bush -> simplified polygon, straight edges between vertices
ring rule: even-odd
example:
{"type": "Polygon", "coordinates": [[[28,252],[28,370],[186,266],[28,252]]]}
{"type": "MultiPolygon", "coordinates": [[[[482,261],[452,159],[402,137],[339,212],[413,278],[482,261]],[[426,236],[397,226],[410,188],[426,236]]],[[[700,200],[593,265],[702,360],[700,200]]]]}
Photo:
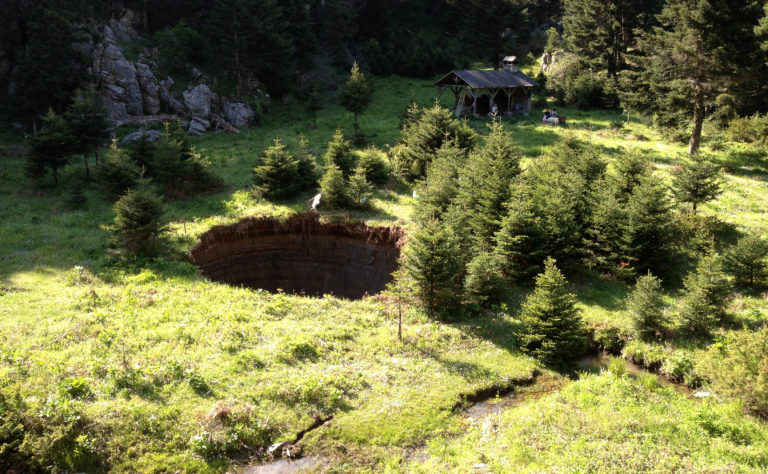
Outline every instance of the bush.
{"type": "Polygon", "coordinates": [[[122,195],[128,190],[136,186],[142,176],[142,171],[136,164],[126,151],[117,147],[116,143],[113,142],[108,151],[104,160],[97,170],[97,179],[102,190],[110,199],[115,199],[122,195]]]}
{"type": "Polygon", "coordinates": [[[162,199],[147,187],[143,186],[133,190],[130,190],[115,203],[114,210],[116,215],[113,228],[117,238],[125,250],[131,255],[150,257],[157,255],[159,248],[159,235],[164,229],[161,220],[163,212],[162,199]]]}
{"type": "Polygon", "coordinates": [[[739,284],[750,287],[761,284],[766,275],[766,271],[768,268],[768,242],[756,235],[751,234],[739,239],[737,244],[728,248],[724,254],[724,265],[729,274],[733,275],[739,284]]]}
{"type": "Polygon", "coordinates": [[[742,400],[746,408],[764,417],[768,417],[768,326],[754,332],[745,330],[737,332],[721,343],[712,345],[704,356],[698,367],[700,373],[705,375],[709,380],[713,389],[720,395],[730,398],[742,400]]]}
{"type": "Polygon", "coordinates": [[[633,291],[628,298],[627,305],[635,330],[642,340],[647,340],[658,339],[663,335],[666,325],[665,314],[665,306],[663,300],[661,281],[650,273],[646,275],[639,277],[633,291]]]}
{"type": "Polygon", "coordinates": [[[464,292],[467,297],[482,305],[490,305],[499,304],[507,299],[509,294],[509,287],[504,277],[498,255],[493,253],[485,252],[481,252],[472,259],[467,266],[464,284],[464,292]]]}
{"type": "Polygon", "coordinates": [[[554,260],[550,258],[545,263],[545,271],[536,277],[536,289],[523,303],[520,318],[522,324],[521,341],[521,350],[546,363],[559,365],[582,353],[585,347],[584,329],[580,314],[575,305],[575,295],[568,292],[566,279],[556,266],[554,260]]]}
{"type": "Polygon", "coordinates": [[[366,169],[359,165],[355,170],[354,174],[350,178],[348,184],[348,195],[353,205],[360,207],[364,207],[368,205],[368,202],[372,195],[372,187],[366,177],[366,169]]]}
{"type": "Polygon", "coordinates": [[[768,141],[768,115],[762,115],[756,114],[750,117],[736,117],[729,122],[726,132],[726,135],[731,141],[749,143],[758,142],[762,143],[768,141]]]}
{"type": "Polygon", "coordinates": [[[725,322],[726,315],[725,310],[725,301],[731,290],[730,285],[726,279],[719,258],[714,255],[703,257],[697,265],[696,270],[688,275],[684,280],[685,292],[679,305],[679,314],[683,331],[695,336],[706,336],[719,324],[725,322]]]}
{"type": "Polygon", "coordinates": [[[327,150],[323,156],[323,161],[325,166],[333,164],[339,168],[345,177],[351,173],[355,164],[355,158],[351,151],[351,146],[349,141],[345,140],[343,131],[338,127],[336,132],[328,144],[327,150]]]}
{"type": "Polygon", "coordinates": [[[364,150],[359,152],[357,162],[359,166],[363,167],[367,180],[372,183],[381,184],[385,183],[389,177],[389,171],[387,163],[385,161],[386,156],[385,153],[372,146],[364,150]]]}
{"type": "Polygon", "coordinates": [[[267,199],[287,199],[293,197],[302,191],[303,180],[299,173],[299,162],[281,142],[279,138],[275,138],[273,145],[265,149],[263,156],[260,162],[254,169],[256,185],[253,192],[267,199]]]}
{"type": "Polygon", "coordinates": [[[322,201],[327,207],[332,208],[342,207],[349,204],[350,200],[347,187],[347,183],[340,168],[331,162],[330,164],[326,165],[324,174],[320,182],[320,191],[322,195],[322,201]]]}

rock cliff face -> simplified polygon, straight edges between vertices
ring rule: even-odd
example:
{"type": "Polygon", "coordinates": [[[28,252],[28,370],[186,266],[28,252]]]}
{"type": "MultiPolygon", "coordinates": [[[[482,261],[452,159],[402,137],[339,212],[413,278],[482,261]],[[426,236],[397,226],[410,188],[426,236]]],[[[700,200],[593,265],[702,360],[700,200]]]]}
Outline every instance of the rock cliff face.
{"type": "MultiPolygon", "coordinates": [[[[97,78],[103,103],[111,120],[117,125],[136,124],[159,122],[181,118],[190,123],[189,134],[202,134],[213,126],[220,130],[237,132],[237,128],[247,127],[254,118],[254,111],[247,103],[227,100],[212,92],[209,86],[203,83],[192,86],[182,93],[183,102],[175,97],[171,90],[174,82],[170,77],[158,81],[156,61],[158,50],[144,50],[134,62],[126,59],[121,44],[137,39],[138,35],[135,29],[138,18],[130,10],[119,20],[113,20],[99,27],[101,41],[95,44],[78,44],[78,48],[93,58],[92,73],[97,78]]],[[[198,80],[203,81],[202,75],[197,72],[198,80]]]]}

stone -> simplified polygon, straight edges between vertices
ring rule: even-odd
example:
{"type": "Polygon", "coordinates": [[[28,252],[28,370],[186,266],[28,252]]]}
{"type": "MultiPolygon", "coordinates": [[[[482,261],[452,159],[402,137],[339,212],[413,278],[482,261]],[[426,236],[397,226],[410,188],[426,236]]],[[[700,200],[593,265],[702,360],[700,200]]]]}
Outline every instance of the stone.
{"type": "Polygon", "coordinates": [[[144,113],[152,115],[158,114],[161,109],[160,90],[160,86],[156,77],[148,65],[143,63],[136,63],[137,76],[143,98],[144,113]]]}
{"type": "Polygon", "coordinates": [[[169,77],[159,83],[159,96],[161,107],[172,113],[181,115],[185,113],[184,105],[181,102],[171,95],[170,88],[175,82],[169,77]]]}
{"type": "Polygon", "coordinates": [[[253,120],[255,116],[255,112],[248,104],[241,102],[230,102],[225,100],[223,106],[223,113],[231,125],[237,128],[243,128],[248,126],[253,120]]]}
{"type": "Polygon", "coordinates": [[[200,136],[204,134],[204,132],[210,128],[210,122],[202,117],[194,116],[190,122],[188,131],[189,135],[196,135],[200,136]]]}
{"type": "Polygon", "coordinates": [[[183,92],[184,103],[188,111],[192,115],[206,119],[210,116],[211,106],[211,92],[208,86],[204,84],[202,84],[183,92]]]}
{"type": "Polygon", "coordinates": [[[285,441],[281,442],[275,443],[269,447],[267,451],[269,455],[274,457],[278,457],[282,455],[283,448],[290,446],[290,442],[285,441]]]}
{"type": "Polygon", "coordinates": [[[696,392],[692,395],[696,398],[707,398],[711,396],[711,394],[710,392],[698,391],[700,392],[696,392]]]}
{"type": "Polygon", "coordinates": [[[163,133],[157,130],[140,130],[127,135],[126,135],[121,142],[123,145],[136,143],[140,140],[142,136],[146,136],[147,141],[154,142],[158,140],[163,134],[163,133]]]}

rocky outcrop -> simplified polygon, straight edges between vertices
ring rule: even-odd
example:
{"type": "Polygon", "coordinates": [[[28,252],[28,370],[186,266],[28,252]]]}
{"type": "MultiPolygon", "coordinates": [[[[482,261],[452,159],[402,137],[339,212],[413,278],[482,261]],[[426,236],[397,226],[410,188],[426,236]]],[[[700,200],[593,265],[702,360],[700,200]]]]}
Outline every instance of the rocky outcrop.
{"type": "Polygon", "coordinates": [[[122,145],[128,144],[132,144],[136,143],[144,136],[148,142],[152,142],[156,141],[164,134],[157,130],[140,130],[127,135],[126,135],[121,142],[122,145]]]}
{"type": "MultiPolygon", "coordinates": [[[[111,120],[117,125],[152,123],[158,120],[172,120],[183,117],[189,119],[189,134],[201,134],[210,129],[213,123],[217,130],[236,133],[238,128],[247,126],[254,118],[254,110],[245,103],[219,98],[206,83],[200,83],[183,92],[183,102],[173,96],[171,91],[174,81],[169,77],[163,80],[157,78],[155,61],[159,55],[159,50],[146,48],[138,56],[137,61],[128,61],[119,44],[137,39],[136,27],[137,16],[129,10],[123,17],[100,26],[101,42],[95,43],[91,41],[74,45],[82,52],[93,57],[92,72],[98,82],[103,103],[111,120]]],[[[193,67],[192,74],[199,83],[205,81],[205,76],[193,67]]]]}
{"type": "Polygon", "coordinates": [[[237,128],[242,128],[248,126],[253,120],[255,116],[254,110],[249,105],[242,102],[229,102],[225,100],[222,107],[224,115],[231,125],[237,128]]]}
{"type": "Polygon", "coordinates": [[[184,104],[191,115],[206,119],[209,118],[211,111],[211,106],[212,94],[209,87],[204,84],[202,84],[183,92],[184,104]]]}
{"type": "Polygon", "coordinates": [[[148,65],[143,63],[136,63],[137,78],[142,92],[144,113],[152,115],[158,114],[161,110],[160,91],[160,85],[154,74],[148,65]]]}
{"type": "Polygon", "coordinates": [[[189,135],[202,135],[210,128],[211,122],[201,117],[195,116],[190,120],[188,131],[189,135]]]}

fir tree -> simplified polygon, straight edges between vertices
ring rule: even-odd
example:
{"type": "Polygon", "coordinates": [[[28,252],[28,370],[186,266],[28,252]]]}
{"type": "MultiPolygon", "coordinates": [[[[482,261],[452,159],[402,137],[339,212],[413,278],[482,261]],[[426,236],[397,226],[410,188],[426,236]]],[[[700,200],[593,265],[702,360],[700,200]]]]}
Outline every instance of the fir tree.
{"type": "Polygon", "coordinates": [[[768,243],[762,238],[754,234],[748,234],[740,239],[736,244],[728,248],[724,254],[723,258],[725,267],[729,274],[733,275],[739,284],[750,287],[762,283],[766,275],[768,268],[768,243]]]}
{"type": "Polygon", "coordinates": [[[358,166],[352,175],[349,180],[349,191],[348,193],[353,205],[361,207],[366,206],[372,194],[372,187],[366,177],[366,171],[364,167],[358,166]]]}
{"type": "Polygon", "coordinates": [[[419,198],[416,203],[416,218],[422,222],[434,219],[440,219],[445,211],[451,206],[459,191],[458,179],[459,171],[466,160],[466,155],[464,151],[457,147],[455,141],[446,141],[436,153],[435,157],[428,166],[426,176],[419,191],[419,198]]]}
{"type": "Polygon", "coordinates": [[[674,174],[672,188],[676,198],[681,202],[690,203],[694,214],[698,205],[714,199],[721,193],[722,176],[719,167],[702,154],[698,153],[684,161],[674,174]]]}
{"type": "Polygon", "coordinates": [[[500,227],[505,211],[504,206],[510,198],[510,188],[512,181],[520,172],[521,155],[512,138],[511,133],[507,132],[499,122],[494,122],[484,144],[470,155],[466,164],[460,171],[460,186],[456,201],[466,215],[466,221],[478,248],[489,250],[494,246],[493,237],[500,227]]]}
{"type": "Polygon", "coordinates": [[[335,164],[331,162],[325,166],[323,175],[320,181],[320,191],[322,196],[322,200],[329,208],[338,208],[348,205],[350,200],[346,181],[340,168],[335,164]]]}
{"type": "Polygon", "coordinates": [[[134,188],[142,177],[142,170],[135,163],[124,149],[118,148],[116,142],[113,142],[106,154],[104,161],[97,169],[97,177],[99,185],[104,193],[113,200],[122,195],[129,189],[134,188]]]}
{"type": "Polygon", "coordinates": [[[254,169],[256,184],[253,190],[259,195],[268,199],[286,199],[295,196],[301,189],[301,183],[299,179],[299,163],[282,143],[279,138],[275,138],[273,145],[265,149],[261,162],[254,169]]]}
{"type": "Polygon", "coordinates": [[[295,153],[295,157],[298,162],[297,169],[299,185],[301,189],[315,189],[317,185],[319,171],[317,165],[315,157],[310,150],[308,141],[302,133],[300,133],[298,139],[295,153]]]}
{"type": "Polygon", "coordinates": [[[410,237],[405,252],[405,260],[404,265],[408,274],[415,282],[418,297],[422,305],[429,311],[435,313],[443,312],[448,310],[459,301],[459,275],[464,267],[455,237],[438,221],[428,221],[410,237]]]}
{"type": "Polygon", "coordinates": [[[345,140],[343,131],[338,127],[331,140],[329,141],[327,149],[323,157],[323,161],[325,165],[334,164],[340,169],[345,176],[348,176],[352,171],[354,167],[354,157],[351,152],[351,146],[349,141],[345,140]]]}
{"type": "Polygon", "coordinates": [[[623,239],[623,254],[628,256],[636,264],[635,268],[641,272],[651,271],[657,274],[661,274],[669,269],[669,264],[672,253],[671,245],[673,224],[671,210],[671,204],[665,189],[658,184],[651,176],[644,179],[634,190],[628,201],[625,232],[623,239]]]}
{"type": "Polygon", "coordinates": [[[16,109],[16,114],[24,120],[36,123],[36,119],[50,109],[62,114],[76,90],[86,77],[86,71],[89,64],[88,58],[73,48],[73,44],[83,40],[79,35],[78,28],[74,26],[74,22],[82,22],[82,18],[78,18],[74,8],[63,8],[50,1],[30,2],[34,6],[31,15],[17,17],[18,33],[22,42],[17,63],[11,73],[11,82],[16,86],[12,99],[16,109]]]}
{"type": "Polygon", "coordinates": [[[658,278],[649,273],[638,278],[635,287],[629,296],[627,302],[627,308],[633,323],[635,330],[641,339],[648,341],[657,339],[663,334],[666,327],[665,312],[661,282],[658,278]]]}
{"type": "Polygon", "coordinates": [[[305,90],[305,107],[312,117],[313,123],[312,129],[317,130],[317,115],[318,111],[322,110],[322,96],[315,79],[313,77],[305,90]]]}
{"type": "Polygon", "coordinates": [[[98,94],[94,86],[90,85],[85,91],[79,91],[65,113],[65,117],[76,140],[77,152],[82,153],[87,175],[90,176],[87,154],[91,152],[97,165],[98,163],[98,150],[101,145],[110,135],[110,125],[98,94]]]}
{"type": "Polygon", "coordinates": [[[151,175],[155,171],[150,168],[154,160],[154,156],[156,149],[155,145],[149,141],[147,133],[142,133],[132,150],[130,154],[132,159],[140,168],[144,168],[151,175]]]}
{"type": "Polygon", "coordinates": [[[583,352],[584,344],[584,327],[578,310],[575,305],[575,296],[568,291],[566,279],[556,266],[554,259],[548,258],[544,266],[544,272],[537,276],[535,290],[523,303],[520,315],[520,320],[522,325],[520,337],[521,350],[548,364],[559,365],[583,352]]]}
{"type": "Polygon", "coordinates": [[[564,0],[563,5],[564,12],[563,17],[564,38],[569,51],[575,54],[592,69],[605,70],[610,76],[614,75],[624,66],[627,50],[635,45],[635,33],[637,29],[644,29],[654,22],[654,15],[660,10],[661,2],[656,0],[564,0]]]}
{"type": "Polygon", "coordinates": [[[362,113],[367,107],[370,101],[372,93],[371,86],[358,66],[356,61],[351,68],[350,75],[347,81],[341,91],[340,100],[343,107],[354,114],[354,127],[355,135],[358,136],[358,114],[362,113]]]}
{"type": "Polygon", "coordinates": [[[163,211],[162,199],[146,186],[141,186],[125,193],[114,205],[115,218],[113,227],[116,237],[123,247],[129,254],[144,257],[152,257],[158,254],[159,248],[159,237],[164,228],[161,222],[163,211]]]}
{"type": "Polygon", "coordinates": [[[720,323],[726,322],[725,301],[731,290],[730,285],[725,277],[720,260],[716,255],[702,257],[698,263],[695,270],[686,277],[684,282],[685,292],[680,302],[679,315],[683,330],[688,333],[694,335],[706,336],[720,323]]]}
{"type": "Polygon", "coordinates": [[[39,132],[31,138],[32,142],[27,157],[27,174],[34,178],[42,178],[48,169],[52,171],[54,183],[58,185],[58,170],[68,164],[71,160],[71,155],[77,151],[77,145],[70,129],[64,118],[57,114],[51,109],[42,119],[42,126],[39,132]]]}
{"type": "Polygon", "coordinates": [[[203,31],[210,49],[209,54],[227,75],[231,77],[240,95],[247,95],[258,78],[270,93],[279,96],[288,91],[296,68],[289,27],[283,7],[275,0],[220,0],[215,2],[206,16],[203,31]]]}
{"type": "Polygon", "coordinates": [[[466,154],[476,146],[477,134],[465,123],[459,121],[452,116],[451,111],[436,105],[422,111],[418,120],[403,127],[400,138],[401,144],[394,148],[392,153],[393,165],[399,175],[409,180],[414,180],[424,176],[428,165],[434,157],[438,149],[447,141],[451,141],[466,154]]]}
{"type": "Polygon", "coordinates": [[[692,111],[693,126],[689,142],[689,154],[695,154],[699,149],[706,110],[715,104],[717,97],[749,74],[744,74],[751,65],[753,56],[744,50],[757,44],[754,28],[760,15],[759,3],[740,0],[668,0],[658,18],[660,25],[641,35],[639,45],[645,56],[638,59],[643,65],[642,77],[636,79],[627,87],[643,91],[642,95],[630,100],[636,107],[662,115],[668,115],[680,111],[692,111]]]}
{"type": "Polygon", "coordinates": [[[485,306],[499,304],[503,302],[508,298],[509,292],[509,287],[504,277],[499,255],[491,252],[480,252],[467,264],[466,275],[464,282],[464,294],[473,301],[485,306]]]}
{"type": "Polygon", "coordinates": [[[544,261],[547,255],[547,237],[539,216],[536,215],[536,210],[533,202],[526,197],[519,184],[513,188],[513,197],[507,206],[508,212],[502,221],[500,230],[495,237],[497,243],[495,251],[499,256],[505,275],[514,281],[519,282],[529,280],[542,271],[544,261]]]}

